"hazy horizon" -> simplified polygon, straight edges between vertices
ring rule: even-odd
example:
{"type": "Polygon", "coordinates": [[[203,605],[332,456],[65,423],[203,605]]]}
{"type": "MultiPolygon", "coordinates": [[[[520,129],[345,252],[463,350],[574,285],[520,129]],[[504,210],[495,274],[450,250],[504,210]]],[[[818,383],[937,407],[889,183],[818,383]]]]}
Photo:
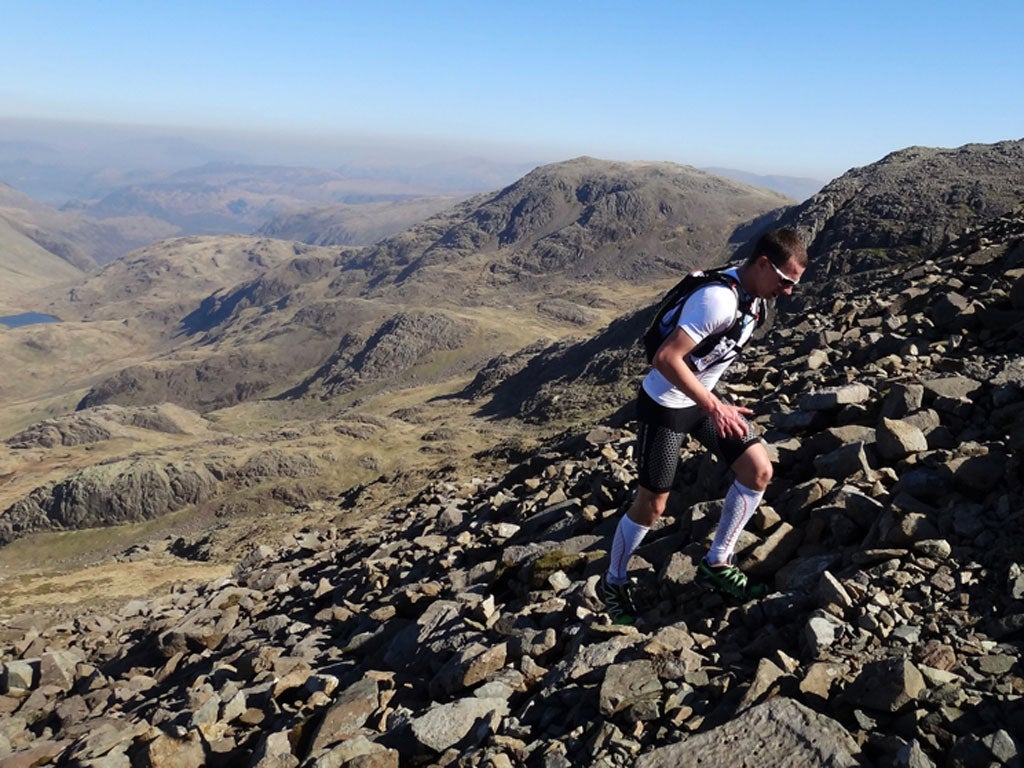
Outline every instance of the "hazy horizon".
{"type": "MultiPolygon", "coordinates": [[[[573,159],[553,153],[532,152],[527,148],[486,144],[454,145],[448,142],[363,136],[308,136],[164,126],[139,126],[52,120],[0,119],[0,181],[44,202],[59,205],[88,196],[97,183],[111,188],[124,184],[150,182],[164,175],[216,163],[261,166],[294,166],[337,170],[356,178],[382,178],[408,181],[421,185],[426,193],[490,191],[513,182],[539,165],[573,159]]],[[[762,175],[743,168],[710,167],[706,170],[755,184],[762,178],[777,183],[772,187],[798,198],[808,195],[830,180],[780,174],[762,175]]],[[[643,160],[663,162],[665,158],[649,157],[643,160]]]]}
{"type": "Polygon", "coordinates": [[[1004,1],[971,5],[917,0],[847,4],[741,2],[699,5],[648,0],[626,6],[606,0],[498,5],[455,0],[397,1],[384,6],[332,3],[283,6],[267,2],[140,4],[114,0],[97,6],[44,0],[5,8],[0,44],[19,76],[0,82],[0,118],[74,121],[233,135],[239,149],[276,144],[278,157],[322,158],[341,137],[358,159],[375,159],[377,147],[424,149],[444,158],[473,156],[492,162],[547,162],[586,155],[617,160],[661,160],[701,167],[736,168],[750,173],[829,180],[906,146],[950,147],[1020,138],[1024,124],[1024,106],[1016,94],[1024,71],[1017,35],[1024,21],[1024,5],[1004,1]]]}

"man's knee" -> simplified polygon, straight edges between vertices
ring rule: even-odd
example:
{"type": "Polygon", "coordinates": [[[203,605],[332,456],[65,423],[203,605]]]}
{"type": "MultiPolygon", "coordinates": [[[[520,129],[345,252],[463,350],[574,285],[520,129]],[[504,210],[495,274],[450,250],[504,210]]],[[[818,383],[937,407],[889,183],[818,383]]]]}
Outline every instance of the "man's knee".
{"type": "Polygon", "coordinates": [[[762,462],[757,463],[754,469],[751,488],[762,492],[766,490],[772,479],[773,475],[773,466],[770,461],[766,459],[762,462]]]}
{"type": "Polygon", "coordinates": [[[752,447],[735,463],[733,467],[737,480],[745,486],[753,490],[761,492],[766,490],[773,477],[773,466],[766,452],[760,444],[752,447]]]}
{"type": "Polygon", "coordinates": [[[669,496],[669,492],[654,492],[642,487],[637,490],[637,495],[629,512],[630,518],[636,523],[650,527],[660,518],[665,511],[669,496]]]}

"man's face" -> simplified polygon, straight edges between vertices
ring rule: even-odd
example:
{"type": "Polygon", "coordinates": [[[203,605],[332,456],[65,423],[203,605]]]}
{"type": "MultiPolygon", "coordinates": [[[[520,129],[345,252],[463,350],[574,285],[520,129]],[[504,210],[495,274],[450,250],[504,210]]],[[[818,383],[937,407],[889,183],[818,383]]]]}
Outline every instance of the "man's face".
{"type": "Polygon", "coordinates": [[[758,258],[759,274],[760,298],[773,299],[781,295],[790,295],[806,269],[790,259],[781,267],[776,267],[767,257],[762,255],[758,258]]]}

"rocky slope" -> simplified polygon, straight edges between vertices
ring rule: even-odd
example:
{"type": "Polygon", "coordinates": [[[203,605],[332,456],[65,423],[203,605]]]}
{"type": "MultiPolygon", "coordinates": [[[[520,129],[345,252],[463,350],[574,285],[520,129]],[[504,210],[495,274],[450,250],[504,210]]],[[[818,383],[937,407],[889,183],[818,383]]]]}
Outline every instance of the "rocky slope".
{"type": "Polygon", "coordinates": [[[371,487],[338,500],[335,524],[255,547],[230,578],[132,602],[113,612],[11,618],[4,633],[0,739],[11,765],[194,766],[600,765],[939,766],[1020,765],[1024,736],[1024,489],[1018,453],[1024,407],[1024,216],[1014,214],[967,234],[894,280],[867,273],[856,279],[856,290],[787,320],[763,350],[735,372],[726,391],[755,407],[777,463],[776,479],[739,547],[741,565],[773,587],[764,600],[737,606],[695,589],[691,579],[729,478],[703,452],[684,451],[668,513],[631,563],[653,597],[638,627],[610,626],[594,596],[610,536],[635,484],[629,429],[609,426],[576,432],[529,455],[508,457],[508,472],[474,478],[470,467],[436,481],[380,518],[367,513],[371,487]]]}

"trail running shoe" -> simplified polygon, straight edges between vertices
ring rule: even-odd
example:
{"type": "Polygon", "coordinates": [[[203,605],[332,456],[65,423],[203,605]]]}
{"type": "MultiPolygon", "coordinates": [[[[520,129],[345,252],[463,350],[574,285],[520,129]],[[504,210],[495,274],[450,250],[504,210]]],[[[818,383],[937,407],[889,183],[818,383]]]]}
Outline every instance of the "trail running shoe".
{"type": "Polygon", "coordinates": [[[730,596],[744,601],[764,596],[767,591],[765,585],[750,582],[745,574],[732,564],[713,566],[702,558],[697,570],[696,581],[706,588],[726,594],[730,596]]]}
{"type": "Polygon", "coordinates": [[[607,577],[603,577],[601,581],[600,598],[604,604],[605,610],[615,624],[634,624],[639,612],[637,608],[637,584],[633,579],[621,585],[614,585],[607,582],[607,577]]]}

